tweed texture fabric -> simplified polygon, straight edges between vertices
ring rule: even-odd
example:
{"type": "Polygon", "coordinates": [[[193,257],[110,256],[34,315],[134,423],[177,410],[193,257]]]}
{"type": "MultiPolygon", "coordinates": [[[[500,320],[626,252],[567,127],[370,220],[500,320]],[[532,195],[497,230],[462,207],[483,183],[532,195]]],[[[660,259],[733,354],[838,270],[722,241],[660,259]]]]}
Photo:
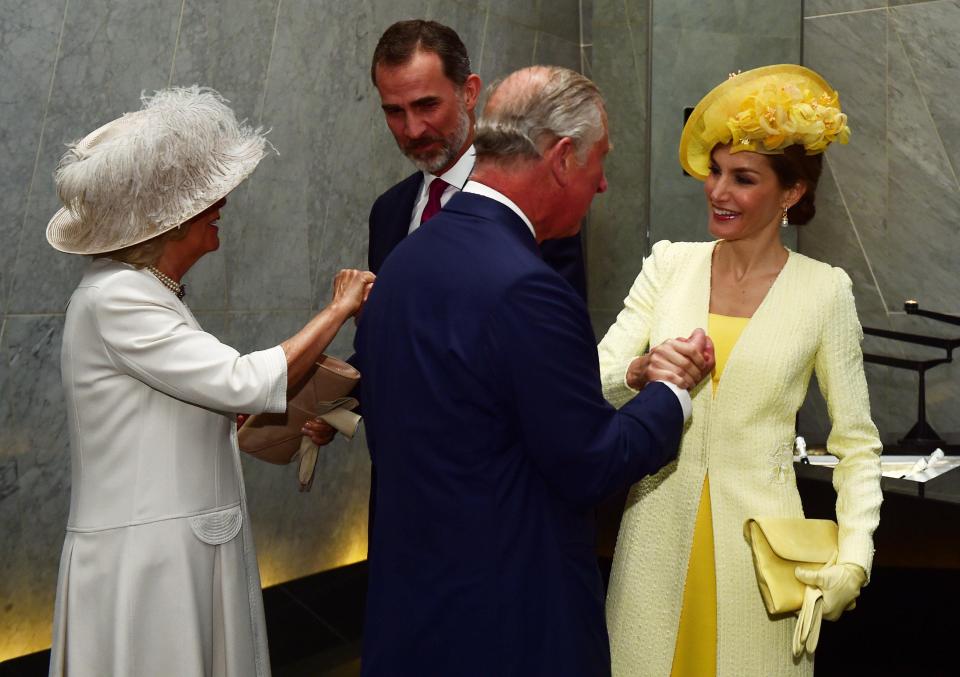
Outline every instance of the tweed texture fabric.
{"type": "MultiPolygon", "coordinates": [[[[693,391],[693,415],[676,461],[632,487],[619,532],[607,600],[607,617],[614,675],[665,676],[670,672],[697,509],[705,475],[709,477],[715,544],[717,587],[717,676],[813,675],[812,657],[792,658],[791,646],[795,616],[769,617],[765,611],[742,526],[752,516],[801,517],[803,510],[796,485],[792,459],[795,419],[815,370],[833,425],[826,445],[840,460],[833,477],[840,534],[840,561],[858,564],[869,573],[873,555],[872,535],[880,519],[880,446],[877,430],[871,420],[860,345],[862,335],[848,276],[841,270],[790,251],[785,266],[735,345],[713,398],[708,380],[693,391]]],[[[668,338],[689,335],[694,328],[707,326],[713,243],[673,243],[657,242],[625,301],[625,307],[598,347],[604,394],[617,407],[634,394],[623,379],[632,358],[668,338]]]]}

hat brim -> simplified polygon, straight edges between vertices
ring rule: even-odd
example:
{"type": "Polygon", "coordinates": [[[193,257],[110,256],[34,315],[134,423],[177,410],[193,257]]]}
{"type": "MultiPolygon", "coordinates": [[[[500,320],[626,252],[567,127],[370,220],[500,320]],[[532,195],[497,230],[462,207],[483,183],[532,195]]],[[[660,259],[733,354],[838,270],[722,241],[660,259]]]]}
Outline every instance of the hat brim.
{"type": "Polygon", "coordinates": [[[96,232],[80,216],[68,207],[60,208],[47,224],[46,237],[51,246],[64,253],[87,255],[100,254],[121,249],[145,242],[174,228],[200,213],[227,195],[244,181],[255,169],[265,154],[262,144],[246,143],[224,154],[226,169],[218,180],[185,204],[183,212],[167,222],[154,224],[139,237],[114,241],[106,245],[97,243],[91,236],[96,232]]]}
{"type": "Polygon", "coordinates": [[[709,176],[710,158],[713,148],[731,141],[732,136],[725,122],[736,113],[743,97],[730,95],[761,87],[766,81],[779,82],[785,77],[793,76],[801,78],[807,83],[819,88],[821,92],[834,92],[828,83],[817,73],[807,68],[794,64],[778,64],[758,68],[730,77],[710,91],[695,107],[684,126],[679,145],[679,161],[684,170],[696,179],[703,181],[709,176]]]}

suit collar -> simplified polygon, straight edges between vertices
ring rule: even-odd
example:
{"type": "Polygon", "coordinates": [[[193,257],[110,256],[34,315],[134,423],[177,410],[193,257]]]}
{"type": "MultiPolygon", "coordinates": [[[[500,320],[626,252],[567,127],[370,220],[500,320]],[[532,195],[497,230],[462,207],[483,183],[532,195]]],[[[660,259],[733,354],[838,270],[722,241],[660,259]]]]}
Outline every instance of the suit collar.
{"type": "Polygon", "coordinates": [[[458,192],[450,200],[443,210],[483,219],[503,226],[524,246],[541,257],[540,249],[532,233],[522,218],[509,207],[489,197],[473,193],[458,192]]]}
{"type": "Polygon", "coordinates": [[[491,187],[476,181],[471,181],[462,189],[466,192],[483,196],[488,197],[511,209],[518,216],[519,216],[533,236],[536,238],[536,233],[531,221],[521,209],[508,197],[502,193],[491,187]]]}

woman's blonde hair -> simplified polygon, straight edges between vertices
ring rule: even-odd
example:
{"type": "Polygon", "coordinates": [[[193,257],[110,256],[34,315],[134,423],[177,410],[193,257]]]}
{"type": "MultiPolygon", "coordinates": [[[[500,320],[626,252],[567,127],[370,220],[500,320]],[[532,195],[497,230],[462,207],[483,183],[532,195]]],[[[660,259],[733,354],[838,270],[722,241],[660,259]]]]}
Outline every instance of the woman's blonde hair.
{"type": "Polygon", "coordinates": [[[113,251],[94,254],[93,259],[106,258],[132,265],[139,269],[155,265],[162,254],[167,242],[182,240],[189,232],[188,221],[157,236],[146,241],[113,251]]]}

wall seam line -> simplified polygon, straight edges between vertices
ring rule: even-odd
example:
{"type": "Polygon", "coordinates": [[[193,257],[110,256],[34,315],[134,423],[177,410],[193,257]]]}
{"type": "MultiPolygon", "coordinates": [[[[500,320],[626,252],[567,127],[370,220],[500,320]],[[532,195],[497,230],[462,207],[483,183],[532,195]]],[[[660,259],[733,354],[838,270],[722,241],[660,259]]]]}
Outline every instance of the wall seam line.
{"type": "Polygon", "coordinates": [[[178,19],[177,30],[173,48],[170,71],[167,84],[168,87],[172,86],[175,69],[176,59],[179,43],[186,0],[181,0],[181,6],[178,19]]]}

